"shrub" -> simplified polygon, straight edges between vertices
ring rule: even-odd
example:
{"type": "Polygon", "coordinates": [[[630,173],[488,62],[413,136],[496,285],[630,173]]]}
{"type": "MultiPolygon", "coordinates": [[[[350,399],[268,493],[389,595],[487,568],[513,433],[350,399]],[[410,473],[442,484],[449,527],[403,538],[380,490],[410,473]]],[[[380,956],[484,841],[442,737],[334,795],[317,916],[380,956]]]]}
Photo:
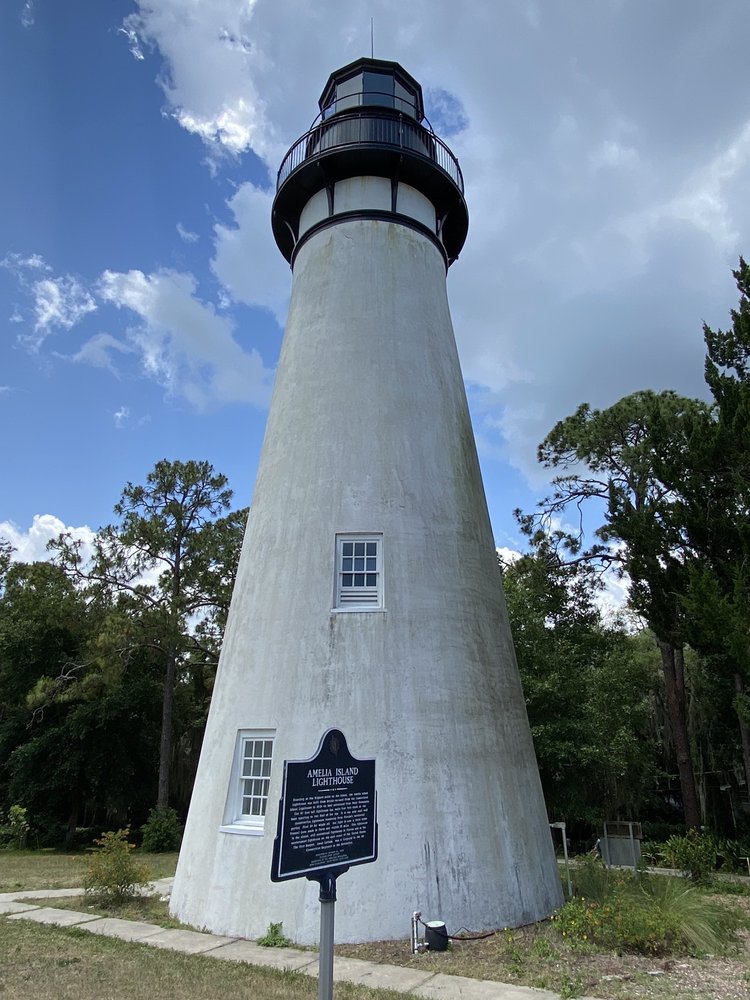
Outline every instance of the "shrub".
{"type": "Polygon", "coordinates": [[[699,888],[676,877],[642,876],[634,878],[613,877],[605,884],[602,880],[593,886],[598,898],[587,898],[580,894],[560,909],[553,917],[553,925],[568,942],[577,947],[590,943],[619,951],[656,955],[676,950],[694,953],[721,952],[734,938],[742,918],[736,911],[706,898],[699,888]]]}
{"type": "Polygon", "coordinates": [[[674,835],[667,840],[664,849],[665,857],[668,865],[683,872],[696,882],[705,883],[710,881],[715,870],[717,857],[716,844],[711,836],[691,830],[684,836],[674,835]]]}
{"type": "Polygon", "coordinates": [[[265,935],[257,939],[257,944],[266,947],[289,947],[293,942],[283,934],[282,930],[283,926],[282,922],[275,923],[271,921],[265,935]]]}
{"type": "Polygon", "coordinates": [[[577,944],[584,942],[594,943],[596,939],[598,930],[609,917],[610,911],[608,907],[604,907],[596,901],[575,896],[552,916],[553,924],[562,937],[567,939],[568,943],[577,944]]]}
{"type": "Polygon", "coordinates": [[[655,867],[667,867],[666,863],[665,846],[662,842],[650,840],[641,842],[641,859],[646,864],[655,867]]]}
{"type": "Polygon", "coordinates": [[[707,898],[696,886],[674,877],[644,877],[641,882],[640,889],[648,903],[657,909],[674,929],[679,942],[691,952],[706,953],[715,953],[723,951],[729,943],[734,941],[735,933],[744,919],[736,909],[707,898]]]}
{"type": "Polygon", "coordinates": [[[638,898],[634,893],[617,899],[610,925],[605,927],[602,937],[604,945],[617,950],[650,955],[660,955],[673,950],[680,941],[680,929],[673,913],[654,904],[646,898],[638,898]]]}
{"type": "Polygon", "coordinates": [[[175,851],[179,849],[183,831],[183,827],[175,810],[169,807],[157,807],[150,810],[148,818],[142,829],[142,849],[147,852],[158,853],[175,851]]]}
{"type": "Polygon", "coordinates": [[[28,821],[27,809],[17,804],[10,806],[7,817],[8,823],[0,827],[0,842],[9,848],[14,847],[21,849],[26,847],[30,825],[28,821]]]}
{"type": "Polygon", "coordinates": [[[750,842],[722,839],[717,842],[716,849],[719,866],[722,871],[743,874],[748,874],[746,858],[750,855],[750,842]]]}
{"type": "Polygon", "coordinates": [[[128,842],[129,831],[126,827],[115,832],[111,831],[103,833],[101,838],[95,840],[96,848],[88,861],[84,884],[86,892],[105,898],[109,901],[118,902],[133,896],[150,881],[150,873],[146,867],[137,863],[132,856],[134,845],[128,842]]]}
{"type": "Polygon", "coordinates": [[[629,893],[617,893],[607,902],[601,903],[576,897],[564,906],[553,918],[559,933],[576,947],[588,943],[615,950],[655,955],[662,954],[670,949],[677,936],[673,924],[655,907],[648,907],[629,893]]]}
{"type": "Polygon", "coordinates": [[[603,903],[609,899],[625,882],[630,876],[618,870],[606,867],[599,859],[586,855],[578,860],[572,873],[575,895],[585,899],[603,903]]]}

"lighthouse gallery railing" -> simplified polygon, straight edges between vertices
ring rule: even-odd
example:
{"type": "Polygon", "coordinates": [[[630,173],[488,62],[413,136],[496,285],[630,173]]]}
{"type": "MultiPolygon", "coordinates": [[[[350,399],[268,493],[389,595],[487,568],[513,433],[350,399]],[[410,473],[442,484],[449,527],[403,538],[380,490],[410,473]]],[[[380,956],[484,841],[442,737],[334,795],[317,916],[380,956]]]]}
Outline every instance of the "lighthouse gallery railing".
{"type": "Polygon", "coordinates": [[[463,195],[464,185],[461,169],[455,156],[445,144],[431,131],[405,117],[382,116],[364,110],[348,114],[340,114],[328,121],[320,122],[297,140],[287,153],[280,167],[277,178],[277,191],[297,168],[312,157],[350,146],[400,149],[428,159],[448,175],[463,195]]]}

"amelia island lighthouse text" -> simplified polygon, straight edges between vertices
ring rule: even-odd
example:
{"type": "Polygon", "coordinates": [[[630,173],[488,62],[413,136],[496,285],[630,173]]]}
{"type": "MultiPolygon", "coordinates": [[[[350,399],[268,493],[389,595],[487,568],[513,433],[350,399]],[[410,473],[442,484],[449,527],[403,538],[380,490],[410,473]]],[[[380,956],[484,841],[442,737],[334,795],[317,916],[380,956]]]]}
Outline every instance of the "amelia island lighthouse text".
{"type": "Polygon", "coordinates": [[[334,726],[345,734],[352,755],[377,761],[379,852],[377,863],[352,868],[340,885],[336,937],[344,942],[406,937],[413,910],[474,931],[525,924],[548,916],[563,899],[507,617],[494,545],[448,306],[445,276],[466,240],[468,217],[459,162],[425,122],[421,85],[397,63],[362,58],[330,75],[315,125],[291,147],[280,168],[272,221],[276,243],[293,268],[292,295],[259,468],[171,903],[175,917],[218,933],[255,939],[274,921],[297,943],[316,943],[319,929],[318,885],[303,878],[274,885],[269,876],[284,760],[309,758],[324,731],[334,726]]]}

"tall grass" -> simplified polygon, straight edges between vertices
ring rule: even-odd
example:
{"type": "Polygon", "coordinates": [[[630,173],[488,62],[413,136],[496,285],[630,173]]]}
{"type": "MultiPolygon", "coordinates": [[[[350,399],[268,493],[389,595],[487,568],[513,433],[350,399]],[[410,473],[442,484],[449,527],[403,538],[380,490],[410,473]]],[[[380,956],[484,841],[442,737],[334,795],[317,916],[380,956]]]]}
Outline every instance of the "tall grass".
{"type": "Polygon", "coordinates": [[[553,924],[565,938],[575,944],[592,943],[623,952],[633,951],[648,954],[664,954],[672,952],[686,952],[694,954],[721,953],[736,942],[736,933],[744,919],[736,908],[708,898],[696,886],[682,878],[610,870],[594,859],[585,859],[576,869],[574,875],[575,897],[556,914],[553,924]]]}
{"type": "Polygon", "coordinates": [[[743,921],[741,914],[733,907],[708,898],[697,888],[681,878],[664,876],[652,876],[643,874],[638,881],[638,887],[647,906],[658,910],[665,920],[676,929],[679,937],[691,953],[722,953],[736,938],[736,933],[743,921]]]}

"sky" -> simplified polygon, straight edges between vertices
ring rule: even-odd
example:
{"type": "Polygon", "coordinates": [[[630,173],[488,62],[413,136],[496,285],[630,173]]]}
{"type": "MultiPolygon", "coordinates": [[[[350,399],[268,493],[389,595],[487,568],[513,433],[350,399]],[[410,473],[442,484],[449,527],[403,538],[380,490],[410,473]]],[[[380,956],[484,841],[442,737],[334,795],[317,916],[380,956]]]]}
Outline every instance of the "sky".
{"type": "Polygon", "coordinates": [[[229,478],[238,508],[250,502],[291,284],[291,273],[271,237],[270,214],[276,171],[288,147],[310,127],[330,71],[370,52],[372,22],[375,57],[398,61],[423,84],[427,119],[459,158],[471,220],[466,247],[448,274],[449,298],[497,545],[511,550],[523,545],[512,511],[531,510],[546,490],[549,474],[536,463],[536,447],[554,424],[585,401],[600,408],[647,387],[704,397],[702,323],[725,328],[738,294],[730,271],[750,249],[750,123],[747,0],[433,0],[75,0],[5,0],[0,7],[0,87],[4,139],[0,145],[0,423],[5,458],[0,483],[0,534],[13,541],[19,559],[43,558],[46,541],[65,528],[81,539],[114,519],[113,508],[126,482],[141,483],[159,459],[205,460],[229,478]]]}

